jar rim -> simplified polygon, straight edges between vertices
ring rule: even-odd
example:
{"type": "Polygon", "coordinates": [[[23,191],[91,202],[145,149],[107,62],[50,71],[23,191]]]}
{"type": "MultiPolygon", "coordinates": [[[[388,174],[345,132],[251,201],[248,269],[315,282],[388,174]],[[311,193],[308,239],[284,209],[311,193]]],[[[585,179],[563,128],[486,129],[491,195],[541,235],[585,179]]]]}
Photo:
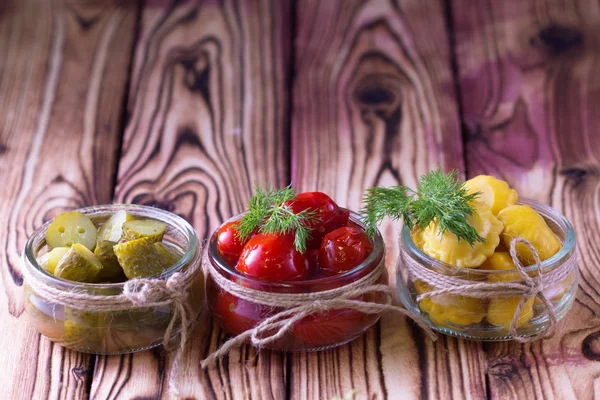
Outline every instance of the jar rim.
{"type": "MultiPolygon", "coordinates": [[[[154,278],[159,279],[169,276],[178,271],[193,260],[199,248],[199,243],[197,235],[190,223],[180,216],[173,213],[156,207],[134,204],[116,204],[96,205],[72,210],[80,212],[88,216],[98,217],[112,214],[117,211],[124,210],[133,214],[141,214],[145,217],[158,219],[177,229],[187,237],[189,243],[182,257],[173,265],[154,278]]],[[[47,280],[66,289],[122,289],[127,282],[109,283],[96,283],[78,282],[59,278],[43,269],[38,263],[35,256],[36,250],[44,240],[45,232],[54,219],[51,219],[35,230],[28,238],[23,251],[23,268],[29,268],[32,274],[39,278],[47,280]]]]}
{"type": "MultiPolygon", "coordinates": [[[[340,274],[325,277],[316,279],[293,281],[281,281],[273,282],[246,275],[240,272],[225,261],[216,248],[217,235],[220,228],[226,224],[240,219],[246,213],[244,212],[233,217],[222,223],[212,234],[209,241],[208,248],[209,260],[219,273],[224,272],[230,275],[235,279],[239,279],[265,287],[270,288],[295,288],[307,286],[318,286],[336,282],[344,279],[361,272],[370,265],[378,265],[384,257],[384,252],[385,248],[382,236],[377,228],[371,240],[373,249],[364,261],[353,268],[340,274]]],[[[363,219],[358,213],[349,210],[349,219],[356,224],[362,229],[365,230],[363,219]]],[[[345,208],[339,207],[345,210],[345,208]]]]}
{"type": "MultiPolygon", "coordinates": [[[[569,255],[575,250],[576,240],[575,230],[569,220],[555,209],[547,205],[535,200],[527,198],[520,198],[515,204],[529,206],[537,212],[546,220],[550,220],[560,229],[564,236],[564,240],[561,239],[563,245],[558,252],[551,257],[541,262],[541,266],[542,270],[549,269],[558,265],[565,257],[569,255]]],[[[401,250],[407,251],[412,258],[416,258],[420,261],[441,270],[445,273],[452,274],[458,271],[486,274],[505,274],[507,270],[479,270],[476,268],[464,268],[455,266],[436,259],[428,255],[418,248],[412,239],[409,228],[405,225],[401,229],[400,242],[401,250]]],[[[537,270],[537,264],[524,267],[524,272],[531,272],[537,270]]]]}

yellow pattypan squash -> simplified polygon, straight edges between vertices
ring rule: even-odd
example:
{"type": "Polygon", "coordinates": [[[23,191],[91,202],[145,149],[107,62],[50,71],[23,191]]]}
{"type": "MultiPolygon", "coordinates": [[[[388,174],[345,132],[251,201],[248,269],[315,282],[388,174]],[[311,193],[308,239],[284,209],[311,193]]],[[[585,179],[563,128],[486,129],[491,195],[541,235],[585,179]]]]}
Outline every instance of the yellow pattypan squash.
{"type": "MultiPolygon", "coordinates": [[[[548,259],[558,252],[562,246],[561,242],[554,232],[550,229],[543,217],[530,207],[523,205],[513,205],[501,210],[498,214],[498,218],[504,225],[504,230],[501,236],[503,241],[507,248],[510,248],[511,239],[520,237],[530,242],[537,251],[541,261],[548,259]]],[[[531,251],[522,243],[518,243],[516,248],[519,258],[527,265],[532,265],[535,261],[531,251]]]]}
{"type": "MultiPolygon", "coordinates": [[[[491,325],[502,326],[508,329],[513,319],[516,310],[521,300],[521,296],[512,296],[505,298],[499,298],[491,299],[488,307],[487,320],[491,325]]],[[[517,328],[522,326],[528,322],[533,318],[533,310],[534,298],[530,298],[525,301],[525,303],[520,313],[516,326],[517,328]]]]}
{"type": "MultiPolygon", "coordinates": [[[[460,295],[449,295],[445,294],[423,299],[419,301],[419,307],[422,312],[428,314],[431,322],[437,326],[448,327],[453,329],[457,328],[447,324],[449,323],[459,325],[467,325],[481,322],[486,314],[485,302],[481,299],[474,298],[460,295]]],[[[417,293],[422,294],[434,289],[420,280],[414,282],[417,293]]]]}
{"type": "Polygon", "coordinates": [[[414,228],[411,232],[411,237],[415,245],[422,251],[424,242],[423,235],[423,230],[422,230],[418,228],[414,228]]]}
{"type": "MultiPolygon", "coordinates": [[[[498,273],[488,274],[487,282],[502,282],[519,281],[523,279],[520,273],[516,269],[511,257],[507,252],[495,252],[480,266],[479,270],[508,271],[513,271],[505,273],[498,273]]],[[[511,323],[516,310],[521,299],[521,296],[512,296],[503,298],[491,298],[488,307],[487,321],[491,324],[499,326],[503,326],[508,329],[511,323]]],[[[530,321],[533,316],[533,310],[534,298],[527,299],[519,315],[517,323],[517,328],[530,321]]]]}
{"type": "Polygon", "coordinates": [[[479,192],[480,193],[476,200],[483,202],[490,206],[493,214],[497,215],[499,211],[508,206],[515,204],[518,199],[518,195],[516,191],[509,186],[507,182],[498,179],[492,176],[484,175],[479,175],[465,182],[464,186],[467,190],[468,194],[479,192]]]}
{"type": "Polygon", "coordinates": [[[483,202],[473,201],[472,204],[475,213],[469,217],[468,222],[482,237],[486,239],[485,243],[477,242],[471,245],[463,239],[459,241],[456,235],[448,231],[441,235],[439,229],[438,223],[434,220],[428,227],[423,230],[423,246],[422,251],[432,257],[439,260],[458,267],[471,268],[475,268],[481,265],[494,251],[500,241],[499,235],[502,231],[503,227],[502,223],[494,216],[489,206],[483,202]]]}

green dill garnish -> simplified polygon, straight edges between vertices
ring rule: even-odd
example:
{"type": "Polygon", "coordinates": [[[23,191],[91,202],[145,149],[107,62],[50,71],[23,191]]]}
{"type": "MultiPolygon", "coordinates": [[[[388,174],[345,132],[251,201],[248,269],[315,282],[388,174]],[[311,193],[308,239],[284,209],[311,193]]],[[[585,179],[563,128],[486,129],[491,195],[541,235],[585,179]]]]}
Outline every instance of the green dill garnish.
{"type": "Polygon", "coordinates": [[[294,243],[296,250],[304,253],[306,250],[306,241],[310,239],[312,230],[310,224],[318,221],[318,215],[316,210],[306,209],[298,213],[294,213],[290,205],[285,203],[297,197],[294,190],[290,186],[277,190],[270,188],[263,190],[258,187],[255,188],[255,193],[250,200],[248,211],[241,220],[237,228],[240,238],[245,239],[249,237],[253,231],[257,230],[262,233],[280,234],[295,233],[294,243]]]}
{"type": "Polygon", "coordinates": [[[456,235],[459,241],[464,240],[472,245],[476,242],[486,242],[467,221],[469,216],[473,215],[474,211],[470,202],[477,197],[480,193],[467,194],[467,190],[457,178],[457,170],[445,175],[440,168],[428,174],[422,175],[416,191],[404,186],[395,186],[387,188],[375,187],[368,189],[363,201],[365,205],[361,211],[364,217],[367,235],[372,236],[376,230],[376,226],[387,216],[395,220],[402,219],[409,229],[416,227],[424,230],[434,219],[438,224],[441,235],[448,231],[456,235]]]}

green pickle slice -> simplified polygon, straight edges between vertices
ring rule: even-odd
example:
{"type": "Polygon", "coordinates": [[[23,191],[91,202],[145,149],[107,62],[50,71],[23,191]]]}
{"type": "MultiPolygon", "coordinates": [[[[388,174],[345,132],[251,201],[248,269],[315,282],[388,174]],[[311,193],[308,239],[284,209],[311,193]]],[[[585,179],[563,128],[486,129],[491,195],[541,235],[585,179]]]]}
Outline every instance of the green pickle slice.
{"type": "Polygon", "coordinates": [[[37,261],[38,263],[43,269],[51,274],[54,274],[55,269],[59,262],[70,249],[70,247],[56,247],[47,253],[38,258],[37,261]]]}
{"type": "Polygon", "coordinates": [[[51,248],[60,247],[68,247],[74,244],[79,243],[92,251],[96,243],[96,239],[97,235],[95,226],[89,217],[77,211],[63,213],[57,216],[49,226],[46,233],[46,242],[51,248]]]}
{"type": "Polygon", "coordinates": [[[82,311],[68,307],[64,307],[65,318],[64,323],[64,345],[69,348],[77,350],[92,352],[97,352],[102,346],[104,331],[99,327],[99,323],[103,318],[103,313],[95,312],[88,312],[82,311]]]}
{"type": "Polygon", "coordinates": [[[166,266],[169,267],[175,264],[181,257],[181,255],[177,254],[165,244],[161,242],[157,242],[153,244],[155,245],[157,251],[162,258],[166,266]]]}
{"type": "Polygon", "coordinates": [[[74,281],[92,283],[97,282],[97,278],[103,267],[100,262],[88,248],[81,244],[75,243],[71,248],[61,259],[55,269],[54,275],[61,278],[74,281]]]}
{"type": "Polygon", "coordinates": [[[114,251],[125,274],[128,279],[141,278],[156,276],[163,272],[168,266],[163,259],[151,239],[145,237],[138,239],[132,240],[118,244],[113,247],[114,251]]]}
{"type": "Polygon", "coordinates": [[[144,219],[140,220],[136,220],[128,221],[123,224],[123,234],[122,239],[129,240],[133,240],[143,238],[148,238],[153,242],[157,242],[161,241],[164,235],[166,227],[166,224],[162,222],[150,219],[144,219]]]}
{"type": "Polygon", "coordinates": [[[113,283],[126,281],[127,279],[122,269],[114,252],[113,247],[118,243],[108,240],[101,240],[97,242],[94,254],[101,263],[103,267],[98,276],[97,277],[98,282],[113,283]]]}
{"type": "Polygon", "coordinates": [[[98,232],[98,241],[108,241],[117,242],[121,239],[122,233],[122,228],[124,223],[128,221],[134,220],[134,216],[124,210],[119,210],[112,215],[100,228],[98,232]]]}

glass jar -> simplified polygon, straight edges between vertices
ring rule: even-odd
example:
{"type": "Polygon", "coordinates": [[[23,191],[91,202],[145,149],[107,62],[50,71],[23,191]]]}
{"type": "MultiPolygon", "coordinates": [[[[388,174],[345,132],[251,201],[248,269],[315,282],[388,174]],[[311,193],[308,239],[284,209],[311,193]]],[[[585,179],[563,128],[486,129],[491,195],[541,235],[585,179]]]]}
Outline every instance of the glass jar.
{"type": "MultiPolygon", "coordinates": [[[[25,309],[31,323],[42,335],[67,348],[78,351],[96,354],[119,354],[144,350],[162,344],[166,329],[172,317],[173,309],[172,305],[153,307],[138,307],[123,311],[99,312],[86,312],[49,301],[42,297],[24,280],[25,309]]],[[[146,206],[114,204],[88,207],[76,210],[86,215],[99,227],[113,214],[120,210],[124,210],[136,217],[155,219],[168,225],[162,242],[182,255],[180,259],[163,273],[158,278],[167,278],[176,272],[184,272],[201,261],[201,252],[196,234],[192,226],[181,217],[161,209],[146,206]]],[[[74,291],[92,295],[114,296],[121,294],[125,283],[96,284],[75,282],[58,278],[42,269],[35,259],[46,250],[45,236],[50,220],[33,233],[26,243],[23,255],[23,268],[26,268],[30,279],[39,280],[65,293],[74,291]]],[[[204,301],[204,278],[200,268],[190,288],[189,302],[195,313],[199,311],[204,301]]],[[[174,339],[180,332],[175,329],[170,338],[174,339]]]]}
{"type": "MultiPolygon", "coordinates": [[[[482,299],[455,294],[443,294],[417,300],[418,295],[437,288],[415,279],[404,266],[401,255],[398,260],[397,275],[397,288],[401,299],[406,309],[421,316],[429,326],[442,333],[462,338],[486,341],[496,341],[513,340],[508,330],[522,296],[514,296],[490,299],[482,299]]],[[[409,229],[404,225],[400,239],[401,251],[404,256],[424,267],[442,274],[480,282],[524,282],[522,276],[515,270],[481,270],[455,267],[435,259],[422,252],[414,243],[409,229]]],[[[541,263],[543,273],[549,273],[567,262],[574,262],[576,241],[574,229],[567,219],[552,208],[533,200],[522,198],[516,203],[529,206],[541,215],[563,244],[558,253],[541,263]]],[[[521,337],[529,337],[540,334],[548,328],[549,320],[546,308],[542,300],[536,297],[526,300],[519,316],[515,332],[521,337]]],[[[562,318],[571,307],[574,301],[579,279],[579,272],[576,267],[565,279],[544,289],[543,293],[551,302],[557,320],[562,318]]],[[[532,277],[537,276],[537,265],[525,267],[526,273],[532,277]]]]}
{"type": "MultiPolygon", "coordinates": [[[[318,313],[311,314],[297,322],[284,336],[268,344],[266,348],[287,351],[316,351],[340,346],[357,338],[379,320],[381,314],[367,314],[351,309],[336,309],[318,313]]],[[[378,231],[371,240],[373,249],[369,256],[360,264],[348,271],[334,276],[304,281],[274,282],[265,281],[242,274],[224,260],[217,250],[217,229],[211,236],[208,251],[208,260],[218,274],[241,285],[258,290],[274,293],[314,293],[337,288],[351,283],[369,274],[381,266],[383,271],[376,284],[387,284],[387,273],[384,266],[385,252],[383,241],[378,231]]],[[[283,310],[279,307],[262,305],[236,297],[218,286],[210,274],[207,274],[206,286],[208,306],[218,324],[228,333],[234,336],[253,328],[265,319],[283,310]]],[[[386,295],[379,293],[370,293],[359,297],[363,302],[385,303],[386,295]]],[[[358,214],[350,212],[350,222],[358,227],[364,229],[358,214]]],[[[226,221],[223,225],[242,218],[243,214],[226,221]]]]}

